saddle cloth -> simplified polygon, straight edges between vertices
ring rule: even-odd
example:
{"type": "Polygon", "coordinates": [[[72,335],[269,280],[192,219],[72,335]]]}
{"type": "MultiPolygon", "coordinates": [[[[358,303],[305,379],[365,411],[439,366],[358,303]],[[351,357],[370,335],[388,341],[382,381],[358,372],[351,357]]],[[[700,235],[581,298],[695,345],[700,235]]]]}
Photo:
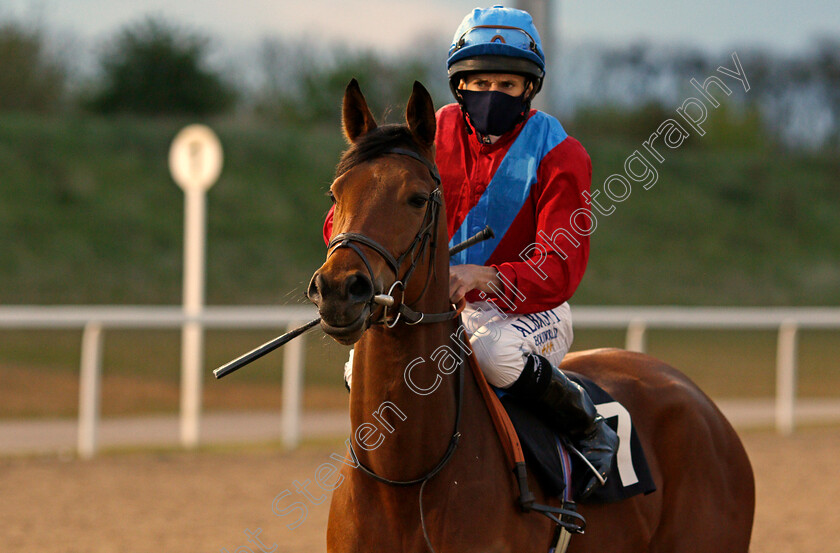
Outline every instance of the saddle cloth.
{"type": "Polygon", "coordinates": [[[644,452],[628,412],[605,391],[591,380],[575,373],[565,372],[568,377],[579,384],[589,393],[599,412],[619,435],[621,442],[606,483],[584,500],[580,500],[580,494],[591,476],[591,472],[577,455],[569,452],[565,445],[563,437],[558,435],[534,413],[528,405],[502,390],[495,390],[515,429],[524,452],[527,466],[536,476],[544,490],[550,495],[590,504],[616,502],[642,493],[649,494],[656,490],[644,452]]]}

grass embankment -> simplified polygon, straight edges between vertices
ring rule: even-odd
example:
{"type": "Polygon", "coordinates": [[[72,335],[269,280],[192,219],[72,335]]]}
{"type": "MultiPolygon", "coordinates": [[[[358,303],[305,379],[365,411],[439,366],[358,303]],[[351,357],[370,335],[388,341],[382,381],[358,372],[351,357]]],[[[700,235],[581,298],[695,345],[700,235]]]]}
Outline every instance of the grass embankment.
{"type": "MultiPolygon", "coordinates": [[[[172,137],[186,121],[83,118],[61,119],[36,119],[8,115],[0,117],[0,196],[0,233],[6,237],[0,262],[0,304],[66,304],[70,303],[177,304],[181,297],[183,193],[172,181],[167,168],[167,153],[172,137]]],[[[291,294],[302,292],[299,286],[324,252],[319,230],[328,204],[324,195],[331,181],[334,165],[343,143],[339,134],[316,129],[306,134],[220,122],[214,125],[225,148],[225,167],[219,183],[208,193],[207,303],[279,303],[291,294]]]]}
{"type": "MultiPolygon", "coordinates": [[[[598,218],[587,275],[575,298],[576,304],[833,305],[840,303],[839,160],[830,156],[803,156],[779,152],[752,137],[745,139],[724,122],[713,121],[705,138],[692,137],[679,150],[665,150],[657,184],[648,191],[637,185],[611,216],[598,218]]],[[[0,262],[0,304],[177,304],[181,296],[183,194],[170,180],[165,162],[169,143],[184,121],[91,118],[43,118],[0,114],[0,235],[4,237],[0,262]]],[[[275,304],[301,301],[306,281],[324,257],[320,228],[328,203],[324,195],[343,144],[339,128],[294,129],[219,120],[213,124],[225,147],[225,170],[208,198],[207,300],[209,304],[275,304]]],[[[75,411],[79,333],[0,332],[0,374],[5,382],[0,416],[71,414],[75,411]]],[[[772,392],[773,333],[653,333],[650,352],[685,370],[715,395],[764,395],[772,392]]],[[[171,410],[177,407],[178,333],[109,331],[106,339],[105,413],[171,410]]],[[[624,159],[641,145],[660,120],[620,128],[599,126],[597,120],[581,120],[566,127],[585,144],[593,160],[593,188],[599,188],[609,175],[623,171],[624,159]]],[[[206,403],[212,407],[267,407],[279,404],[279,357],[206,387],[206,403]]],[[[346,350],[316,337],[310,340],[307,378],[312,390],[307,398],[311,405],[340,405],[345,400],[339,374],[346,350]]],[[[829,394],[820,377],[835,374],[836,334],[818,332],[803,338],[803,394],[829,394]]],[[[207,371],[270,337],[271,333],[208,333],[207,371]]],[[[622,345],[621,334],[580,332],[577,346],[622,345]]]]}

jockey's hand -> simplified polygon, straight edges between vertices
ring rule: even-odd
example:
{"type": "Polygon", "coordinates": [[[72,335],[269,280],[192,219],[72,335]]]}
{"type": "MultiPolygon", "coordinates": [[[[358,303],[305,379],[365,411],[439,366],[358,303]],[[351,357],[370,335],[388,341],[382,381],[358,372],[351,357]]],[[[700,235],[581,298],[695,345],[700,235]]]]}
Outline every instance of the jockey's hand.
{"type": "Polygon", "coordinates": [[[467,293],[473,290],[478,290],[493,294],[493,289],[489,287],[492,283],[498,291],[504,288],[498,276],[498,272],[494,267],[469,264],[450,266],[450,301],[456,303],[462,299],[467,293]]]}

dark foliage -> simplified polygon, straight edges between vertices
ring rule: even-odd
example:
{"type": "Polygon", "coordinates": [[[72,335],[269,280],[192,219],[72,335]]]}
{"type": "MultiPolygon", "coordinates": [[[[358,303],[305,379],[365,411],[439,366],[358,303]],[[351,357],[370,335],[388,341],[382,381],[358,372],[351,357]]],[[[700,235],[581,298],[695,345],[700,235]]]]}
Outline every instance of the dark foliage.
{"type": "Polygon", "coordinates": [[[358,51],[342,47],[327,48],[307,41],[295,43],[272,40],[262,42],[257,58],[263,83],[255,98],[254,107],[259,116],[283,123],[296,124],[322,123],[331,125],[340,120],[341,112],[340,100],[349,81],[354,78],[359,81],[377,120],[404,113],[405,101],[409,98],[415,80],[423,83],[432,93],[437,107],[450,100],[442,60],[427,54],[442,54],[432,48],[397,57],[389,57],[371,50],[358,51]]]}
{"type": "Polygon", "coordinates": [[[130,113],[150,115],[167,114],[207,115],[227,111],[233,104],[235,97],[232,87],[219,75],[206,67],[209,39],[183,30],[161,20],[148,18],[141,22],[124,28],[106,49],[100,59],[103,75],[103,83],[88,105],[94,110],[103,113],[130,113]]]}
{"type": "Polygon", "coordinates": [[[9,21],[0,23],[0,110],[9,111],[36,111],[41,112],[54,111],[60,107],[65,93],[65,71],[60,63],[50,58],[45,48],[41,29],[30,29],[23,25],[9,21]]]}

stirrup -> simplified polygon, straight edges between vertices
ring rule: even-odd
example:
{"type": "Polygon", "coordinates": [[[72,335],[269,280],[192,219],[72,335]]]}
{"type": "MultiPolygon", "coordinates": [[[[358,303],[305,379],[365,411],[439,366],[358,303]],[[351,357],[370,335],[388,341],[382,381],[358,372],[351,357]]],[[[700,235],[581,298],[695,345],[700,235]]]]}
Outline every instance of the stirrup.
{"type": "Polygon", "coordinates": [[[603,476],[582,452],[571,443],[571,440],[565,440],[565,446],[579,457],[584,463],[591,473],[595,474],[595,477],[599,482],[601,486],[606,485],[607,477],[603,476]]]}

